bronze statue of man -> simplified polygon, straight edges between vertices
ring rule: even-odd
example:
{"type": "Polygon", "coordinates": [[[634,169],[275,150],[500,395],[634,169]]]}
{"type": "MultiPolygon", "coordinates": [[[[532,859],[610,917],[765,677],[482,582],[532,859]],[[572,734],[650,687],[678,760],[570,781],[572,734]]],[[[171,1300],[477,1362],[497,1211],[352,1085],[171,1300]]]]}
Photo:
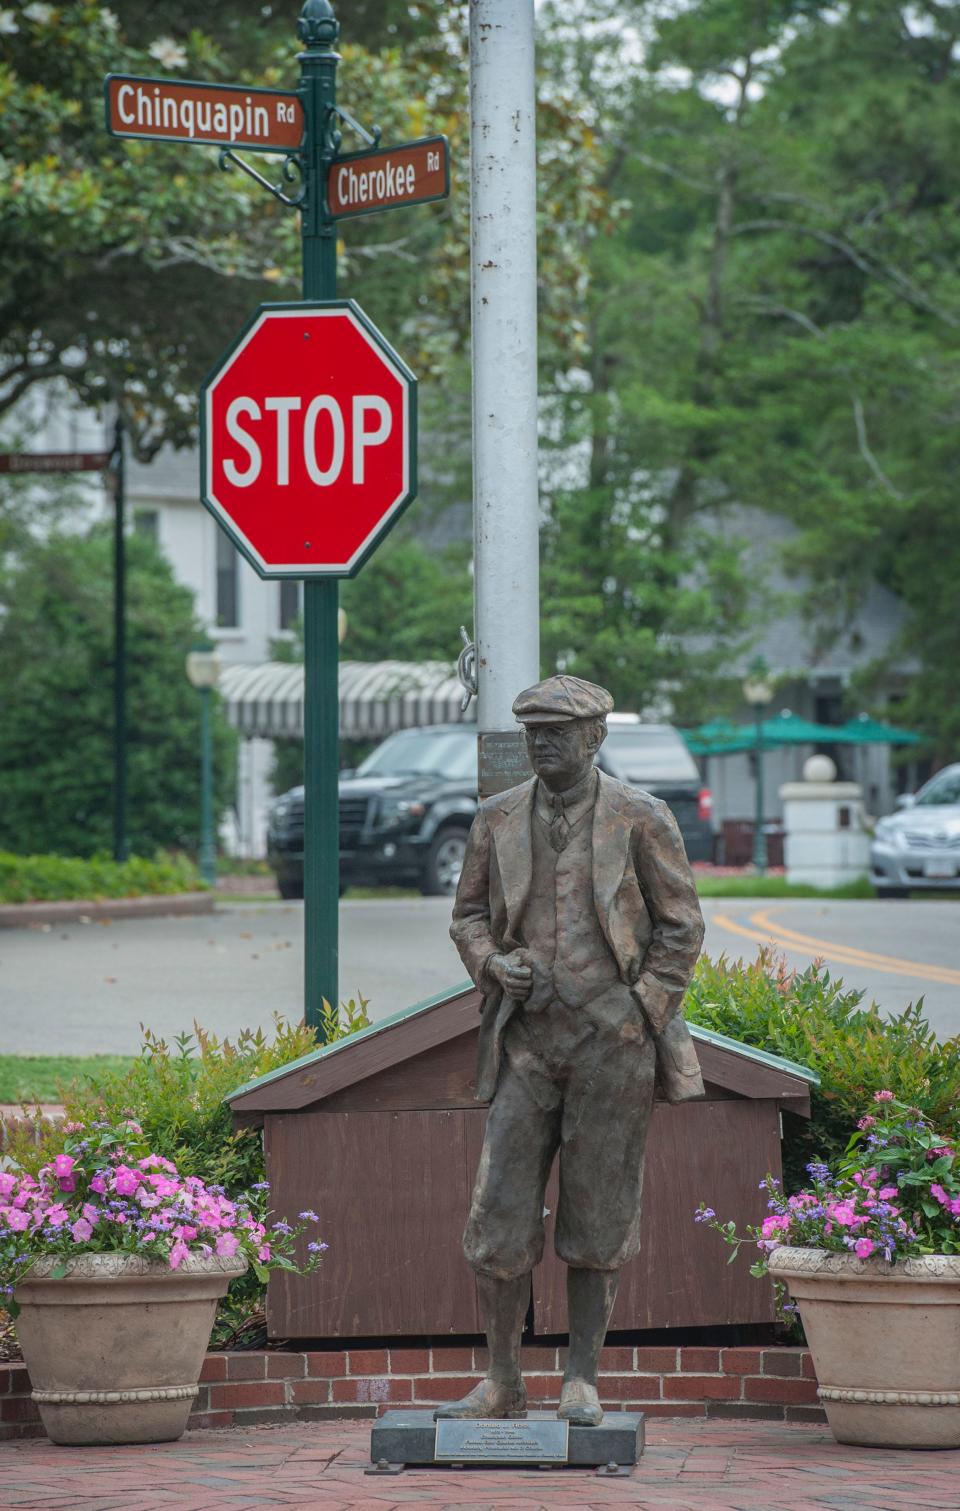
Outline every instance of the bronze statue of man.
{"type": "Polygon", "coordinates": [[[558,1416],[578,1425],[598,1425],[603,1418],[596,1384],[599,1357],[616,1295],[620,1268],[637,1254],[645,1141],[657,1081],[670,1101],[703,1095],[699,1061],[678,1009],[702,943],[704,922],[677,823],[663,801],[609,778],[593,765],[614,702],[606,689],[560,674],[527,689],[515,701],[535,777],[481,804],[471,829],[450,932],[473,981],[484,991],[476,1097],[491,1104],[464,1241],[465,1257],[475,1270],[489,1349],[489,1374],[464,1400],[439,1408],[437,1416],[502,1417],[525,1415],[526,1393],[520,1370],[520,1340],[531,1292],[531,1271],[543,1255],[544,1190],[555,1154],[560,1154],[560,1192],[555,1235],[556,1254],[567,1263],[570,1345],[558,1416]]]}

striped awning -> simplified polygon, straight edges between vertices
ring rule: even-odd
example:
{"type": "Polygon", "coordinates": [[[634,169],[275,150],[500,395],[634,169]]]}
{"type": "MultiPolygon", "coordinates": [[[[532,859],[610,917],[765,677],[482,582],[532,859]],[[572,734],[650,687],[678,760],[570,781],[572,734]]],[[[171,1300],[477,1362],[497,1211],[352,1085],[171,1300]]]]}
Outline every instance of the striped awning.
{"type": "MultiPolygon", "coordinates": [[[[475,703],[465,716],[461,711],[463,692],[453,663],[437,662],[413,663],[390,661],[371,663],[344,661],[339,666],[340,737],[351,739],[373,739],[401,729],[439,723],[473,721],[475,703]]],[[[255,665],[237,663],[223,668],[217,685],[230,722],[244,736],[303,738],[304,666],[300,664],[269,662],[255,665]]]]}

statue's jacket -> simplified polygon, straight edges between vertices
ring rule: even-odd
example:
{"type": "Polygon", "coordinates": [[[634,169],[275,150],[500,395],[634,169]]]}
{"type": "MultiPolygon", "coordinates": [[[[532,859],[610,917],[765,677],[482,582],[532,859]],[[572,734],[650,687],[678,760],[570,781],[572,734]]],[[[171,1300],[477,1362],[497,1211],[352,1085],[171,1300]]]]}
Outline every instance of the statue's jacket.
{"type": "MultiPolygon", "coordinates": [[[[631,990],[643,1012],[656,1047],[658,1082],[667,1101],[678,1102],[704,1095],[696,1050],[679,1010],[703,941],[704,925],[695,886],[676,821],[664,802],[599,772],[592,824],[592,878],[595,913],[623,981],[631,990]]],[[[522,922],[533,879],[532,827],[537,778],[485,801],[479,808],[470,833],[450,933],[468,971],[483,993],[476,1085],[476,1100],[489,1103],[496,1089],[505,1029],[520,1005],[505,995],[486,969],[491,956],[523,947],[522,922]]]]}

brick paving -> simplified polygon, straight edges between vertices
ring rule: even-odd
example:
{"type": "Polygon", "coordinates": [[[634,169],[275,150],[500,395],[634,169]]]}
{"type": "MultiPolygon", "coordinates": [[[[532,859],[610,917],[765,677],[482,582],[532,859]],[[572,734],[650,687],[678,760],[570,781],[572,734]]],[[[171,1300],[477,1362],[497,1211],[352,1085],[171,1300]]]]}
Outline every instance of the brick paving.
{"type": "Polygon", "coordinates": [[[630,1477],[603,1479],[586,1470],[416,1470],[394,1477],[367,1477],[370,1423],[340,1421],[190,1432],[179,1443],[131,1448],[57,1448],[45,1440],[21,1440],[0,1445],[0,1507],[37,1511],[224,1511],[277,1506],[322,1511],[407,1511],[416,1506],[461,1511],[546,1511],[619,1507],[671,1511],[956,1511],[960,1504],[960,1451],[920,1452],[856,1449],[837,1445],[821,1426],[780,1422],[657,1420],[648,1421],[646,1455],[630,1477]]]}

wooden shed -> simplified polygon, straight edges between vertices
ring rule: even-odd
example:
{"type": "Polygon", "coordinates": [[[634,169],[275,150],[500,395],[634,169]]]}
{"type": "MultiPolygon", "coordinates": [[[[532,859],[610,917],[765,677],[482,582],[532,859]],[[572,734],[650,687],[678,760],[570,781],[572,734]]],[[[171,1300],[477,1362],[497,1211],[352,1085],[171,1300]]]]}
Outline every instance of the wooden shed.
{"type": "MultiPolygon", "coordinates": [[[[468,982],[239,1088],[229,1099],[236,1120],[262,1126],[273,1208],[284,1215],[311,1208],[321,1213],[320,1234],[331,1246],[320,1271],[306,1278],[278,1272],[270,1280],[267,1311],[269,1336],[284,1339],[464,1335],[482,1332],[474,1278],[461,1253],[461,1239],[487,1114],[472,1098],[481,996],[468,982]]],[[[809,1117],[812,1072],[691,1024],[706,1085],[706,1100],[675,1106],[657,1102],[648,1136],[641,1255],[625,1268],[610,1329],[657,1329],[773,1321],[771,1289],[749,1278],[747,1265],[727,1266],[728,1252],[717,1236],[692,1221],[701,1199],[740,1224],[758,1220],[765,1208],[758,1186],[768,1171],[780,1177],[781,1108],[809,1117]]],[[[564,1265],[554,1256],[550,1215],[545,1254],[533,1280],[533,1330],[540,1336],[566,1332],[564,1265]]],[[[545,1197],[548,1210],[556,1209],[556,1170],[545,1197]]]]}

